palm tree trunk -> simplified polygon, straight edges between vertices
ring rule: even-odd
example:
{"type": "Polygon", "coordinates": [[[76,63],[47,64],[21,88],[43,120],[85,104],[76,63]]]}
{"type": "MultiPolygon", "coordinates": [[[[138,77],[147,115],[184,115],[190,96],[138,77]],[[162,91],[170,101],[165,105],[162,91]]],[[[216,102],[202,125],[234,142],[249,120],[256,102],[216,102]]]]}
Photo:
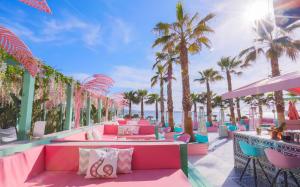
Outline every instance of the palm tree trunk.
{"type": "Polygon", "coordinates": [[[158,121],[158,101],[155,101],[155,109],[156,121],[158,121]]]}
{"type": "Polygon", "coordinates": [[[212,115],[212,110],[211,95],[210,86],[208,81],[206,81],[207,93],[207,121],[211,123],[212,123],[212,116],[211,113],[212,115]]]}
{"type": "Polygon", "coordinates": [[[160,97],[161,95],[160,99],[161,113],[161,122],[163,127],[165,127],[164,111],[164,92],[163,83],[163,79],[161,76],[160,83],[160,97]]]}
{"type": "MultiPolygon", "coordinates": [[[[280,127],[284,122],[285,124],[285,118],[284,113],[285,109],[283,97],[283,92],[281,91],[274,91],[275,101],[277,113],[279,125],[280,127]]],[[[272,77],[275,77],[280,75],[279,65],[278,62],[278,57],[277,59],[276,57],[271,59],[272,77]]]]}
{"type": "Polygon", "coordinates": [[[263,116],[263,111],[262,104],[260,103],[258,104],[259,112],[259,118],[260,122],[262,122],[263,116]]]}
{"type": "Polygon", "coordinates": [[[144,101],[142,96],[141,101],[141,119],[144,119],[144,101]]]}
{"type": "Polygon", "coordinates": [[[131,118],[131,111],[132,113],[131,109],[132,105],[131,107],[132,103],[130,99],[129,101],[129,118],[131,118]]]}
{"type": "Polygon", "coordinates": [[[236,98],[237,114],[238,116],[238,122],[241,118],[241,114],[240,105],[240,98],[236,98]]]}
{"type": "MultiPolygon", "coordinates": [[[[234,125],[235,123],[235,119],[234,106],[233,99],[230,99],[229,103],[230,107],[230,115],[231,121],[234,125]]],[[[232,84],[230,72],[227,70],[226,73],[227,78],[228,90],[229,92],[232,91],[232,84]]]]}
{"type": "Polygon", "coordinates": [[[182,98],[182,102],[184,117],[184,128],[186,133],[190,134],[191,138],[191,141],[195,141],[193,131],[192,119],[190,114],[191,110],[190,91],[189,69],[188,53],[186,45],[186,40],[185,42],[184,36],[181,37],[180,50],[180,57],[182,84],[182,93],[183,97],[182,98]]]}
{"type": "MultiPolygon", "coordinates": [[[[197,110],[197,104],[198,103],[194,102],[194,122],[193,120],[194,124],[193,122],[193,128],[195,124],[198,123],[197,119],[198,121],[197,110]]],[[[197,125],[196,125],[197,127],[199,126],[197,125]]]]}
{"type": "Polygon", "coordinates": [[[172,66],[172,62],[168,64],[168,80],[167,91],[168,99],[167,97],[168,113],[168,122],[172,132],[174,131],[174,124],[173,111],[173,107],[172,90],[172,74],[173,70],[172,66]]]}

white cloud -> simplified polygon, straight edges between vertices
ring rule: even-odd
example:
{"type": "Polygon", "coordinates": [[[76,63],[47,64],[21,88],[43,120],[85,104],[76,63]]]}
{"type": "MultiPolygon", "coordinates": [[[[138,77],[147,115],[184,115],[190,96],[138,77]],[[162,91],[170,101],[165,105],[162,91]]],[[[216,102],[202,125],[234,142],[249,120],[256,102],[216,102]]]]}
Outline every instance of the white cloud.
{"type": "Polygon", "coordinates": [[[102,44],[108,51],[113,52],[117,50],[122,46],[128,46],[133,40],[133,27],[131,24],[120,18],[111,16],[108,16],[108,24],[105,25],[103,29],[105,33],[105,38],[103,38],[102,44]]]}
{"type": "MultiPolygon", "coordinates": [[[[76,17],[71,15],[67,15],[61,20],[53,19],[53,18],[42,21],[38,26],[39,28],[32,29],[23,25],[16,23],[8,22],[7,24],[9,28],[19,36],[36,43],[42,43],[49,42],[57,44],[56,45],[76,42],[80,42],[84,43],[86,47],[93,47],[99,44],[101,40],[101,28],[99,24],[89,23],[91,22],[86,22],[76,17]]],[[[6,20],[2,18],[2,20],[6,20]]]]}

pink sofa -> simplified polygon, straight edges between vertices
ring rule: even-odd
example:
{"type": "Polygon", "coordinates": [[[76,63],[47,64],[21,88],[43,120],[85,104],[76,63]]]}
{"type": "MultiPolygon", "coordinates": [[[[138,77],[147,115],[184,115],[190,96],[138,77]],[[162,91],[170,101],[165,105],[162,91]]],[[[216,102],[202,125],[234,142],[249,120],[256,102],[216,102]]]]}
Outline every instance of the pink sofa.
{"type": "Polygon", "coordinates": [[[212,121],[212,126],[208,127],[207,128],[207,132],[218,132],[218,129],[219,123],[214,121],[213,123],[212,121]]]}
{"type": "Polygon", "coordinates": [[[112,145],[103,143],[91,145],[87,143],[68,143],[64,143],[45,145],[37,147],[31,148],[23,152],[0,158],[0,187],[8,187],[51,186],[59,187],[62,186],[80,186],[91,187],[95,186],[108,187],[124,186],[125,187],[142,187],[163,186],[182,187],[191,186],[187,178],[181,169],[182,161],[180,150],[180,144],[170,143],[147,143],[143,144],[139,143],[120,143],[112,145]],[[94,148],[107,147],[126,148],[133,147],[134,149],[132,164],[133,174],[119,174],[117,179],[84,179],[84,176],[80,176],[75,173],[78,169],[79,156],[78,147],[94,148]]]}
{"type": "Polygon", "coordinates": [[[102,136],[100,140],[87,140],[87,137],[86,132],[82,132],[75,134],[66,137],[53,140],[53,142],[60,142],[73,141],[71,142],[78,141],[125,141],[123,140],[130,141],[142,141],[149,140],[154,141],[156,140],[155,131],[155,126],[147,125],[138,125],[139,127],[139,134],[137,135],[118,135],[118,125],[114,125],[109,124],[105,125],[100,125],[92,127],[99,131],[102,136]]]}

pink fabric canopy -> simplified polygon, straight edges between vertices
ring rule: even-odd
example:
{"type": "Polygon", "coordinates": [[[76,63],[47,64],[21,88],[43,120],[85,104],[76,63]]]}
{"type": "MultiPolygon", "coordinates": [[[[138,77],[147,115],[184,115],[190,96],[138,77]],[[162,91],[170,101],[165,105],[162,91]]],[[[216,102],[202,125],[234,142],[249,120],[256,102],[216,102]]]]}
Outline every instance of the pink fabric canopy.
{"type": "Polygon", "coordinates": [[[296,104],[291,101],[289,101],[288,116],[290,120],[297,120],[299,119],[299,115],[295,105],[296,104]]]}
{"type": "Polygon", "coordinates": [[[300,95],[300,72],[292,72],[283,75],[271,78],[264,79],[253,83],[242,87],[238,89],[226,93],[222,95],[222,100],[227,99],[239,97],[244,96],[260,94],[268,92],[278,91],[283,90],[287,90],[294,93],[295,94],[300,95]]]}

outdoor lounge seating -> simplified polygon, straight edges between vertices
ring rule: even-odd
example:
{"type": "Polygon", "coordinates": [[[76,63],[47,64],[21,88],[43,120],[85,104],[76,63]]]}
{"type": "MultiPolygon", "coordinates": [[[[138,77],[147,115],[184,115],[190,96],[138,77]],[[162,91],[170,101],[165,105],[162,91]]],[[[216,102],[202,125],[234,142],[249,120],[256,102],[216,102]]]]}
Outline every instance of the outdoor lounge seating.
{"type": "Polygon", "coordinates": [[[0,187],[32,186],[94,186],[109,187],[120,186],[141,187],[163,186],[182,187],[191,186],[187,178],[181,168],[188,163],[182,156],[181,144],[177,143],[125,143],[99,143],[95,144],[89,143],[73,143],[70,142],[66,143],[53,144],[35,147],[19,153],[9,156],[0,158],[0,187]],[[132,164],[133,173],[129,174],[121,174],[115,179],[86,179],[82,176],[76,174],[79,163],[79,147],[94,148],[106,147],[125,148],[134,148],[132,164]],[[15,178],[12,180],[11,176],[15,178]]]}
{"type": "Polygon", "coordinates": [[[139,129],[139,131],[137,135],[118,135],[118,125],[105,125],[107,124],[103,125],[94,126],[93,129],[99,131],[101,136],[101,138],[97,140],[88,140],[87,136],[87,132],[81,132],[67,137],[54,140],[52,141],[57,142],[58,142],[73,141],[71,142],[78,141],[113,141],[122,140],[120,141],[129,140],[136,140],[134,141],[141,140],[156,140],[155,130],[156,126],[146,125],[138,125],[139,129]]]}
{"type": "Polygon", "coordinates": [[[15,127],[9,127],[11,128],[4,129],[0,129],[0,144],[3,143],[7,143],[12,142],[17,140],[17,136],[16,129],[15,127]]]}

